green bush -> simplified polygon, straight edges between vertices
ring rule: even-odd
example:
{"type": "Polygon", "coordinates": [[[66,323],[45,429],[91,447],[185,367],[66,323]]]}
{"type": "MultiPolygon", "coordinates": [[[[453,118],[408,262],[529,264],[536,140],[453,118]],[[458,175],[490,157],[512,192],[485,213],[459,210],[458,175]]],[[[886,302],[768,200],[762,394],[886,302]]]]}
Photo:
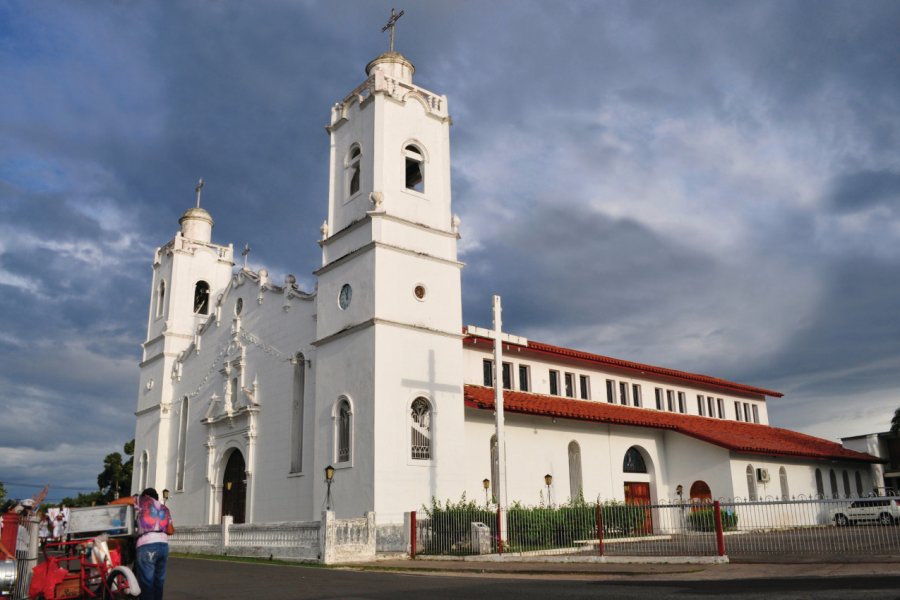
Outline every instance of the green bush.
{"type": "MultiPolygon", "coordinates": [[[[687,520],[688,528],[695,531],[711,532],[716,530],[715,522],[714,509],[710,508],[704,508],[702,509],[691,509],[687,516],[687,520]]],[[[738,518],[736,513],[728,511],[722,511],[721,515],[723,530],[728,531],[735,530],[737,527],[738,518]]]]}

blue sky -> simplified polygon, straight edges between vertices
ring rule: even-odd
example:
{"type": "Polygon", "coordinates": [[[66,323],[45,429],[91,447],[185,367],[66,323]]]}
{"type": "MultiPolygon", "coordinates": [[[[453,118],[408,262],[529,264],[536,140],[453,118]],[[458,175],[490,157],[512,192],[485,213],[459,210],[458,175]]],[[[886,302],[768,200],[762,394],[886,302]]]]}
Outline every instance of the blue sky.
{"type": "MultiPolygon", "coordinates": [[[[450,97],[454,209],[461,217],[465,322],[488,326],[491,293],[502,294],[506,329],[538,340],[649,363],[710,374],[785,392],[770,404],[771,423],[833,439],[885,429],[900,397],[900,6],[891,1],[851,1],[428,2],[409,3],[397,29],[397,48],[416,64],[416,84],[450,97]]],[[[318,227],[326,216],[329,107],[364,79],[364,65],[388,46],[382,28],[392,4],[379,1],[28,2],[12,0],[0,5],[0,412],[0,481],[53,485],[51,499],[94,488],[103,457],[132,437],[140,348],[145,332],[153,249],[171,239],[199,176],[205,178],[204,205],[216,219],[215,242],[252,245],[251,268],[267,267],[276,280],[291,272],[308,291],[319,259],[318,227]]],[[[31,495],[38,489],[7,484],[13,496],[31,495]]]]}

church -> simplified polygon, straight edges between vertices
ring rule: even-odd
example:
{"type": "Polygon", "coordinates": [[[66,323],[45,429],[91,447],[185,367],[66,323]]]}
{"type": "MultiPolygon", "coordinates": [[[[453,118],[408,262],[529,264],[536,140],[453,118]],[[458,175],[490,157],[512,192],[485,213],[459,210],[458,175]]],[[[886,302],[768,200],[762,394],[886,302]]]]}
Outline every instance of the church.
{"type": "Polygon", "coordinates": [[[402,513],[429,505],[433,498],[558,504],[577,499],[638,502],[737,497],[754,500],[806,497],[863,496],[879,485],[872,468],[880,459],[832,442],[769,425],[767,406],[780,392],[708,376],[579,351],[462,323],[461,271],[457,245],[463,229],[452,211],[448,99],[414,84],[414,64],[393,49],[368,63],[365,80],[331,108],[328,208],[318,242],[322,253],[314,290],[302,291],[292,275],[274,281],[266,270],[236,266],[233,245],[213,241],[213,216],[198,203],[183,214],[176,236],[155,251],[136,412],[134,493],[149,486],[168,491],[168,502],[181,525],[217,524],[228,514],[238,523],[315,520],[328,505],[342,518],[374,511],[379,523],[402,522],[402,513]],[[332,481],[325,481],[325,467],[333,467],[332,481]]]}

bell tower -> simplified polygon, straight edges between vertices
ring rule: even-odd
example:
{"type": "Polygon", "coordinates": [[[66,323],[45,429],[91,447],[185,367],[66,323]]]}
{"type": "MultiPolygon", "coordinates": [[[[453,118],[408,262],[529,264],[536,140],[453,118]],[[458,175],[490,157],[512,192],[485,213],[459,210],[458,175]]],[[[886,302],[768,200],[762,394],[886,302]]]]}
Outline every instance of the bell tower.
{"type": "MultiPolygon", "coordinates": [[[[330,156],[328,220],[322,225],[322,267],[318,270],[316,398],[321,435],[317,437],[316,465],[321,469],[330,464],[336,468],[335,480],[356,491],[337,505],[339,516],[371,510],[394,512],[429,502],[433,496],[456,495],[464,487],[457,460],[464,442],[463,422],[460,264],[457,259],[458,223],[451,210],[448,99],[413,84],[414,66],[406,57],[392,49],[371,61],[365,68],[367,79],[332,108],[329,126],[330,156]]],[[[324,499],[324,485],[319,485],[317,501],[324,499]]]]}
{"type": "Polygon", "coordinates": [[[194,340],[199,327],[214,315],[216,299],[229,282],[234,264],[232,245],[224,246],[212,243],[211,235],[214,222],[209,212],[199,206],[203,183],[202,178],[196,189],[197,205],[188,209],[179,220],[180,229],[172,240],[155,251],[146,339],[143,345],[143,359],[140,365],[140,384],[137,407],[137,428],[135,438],[135,472],[132,485],[132,492],[139,492],[146,484],[161,488],[172,487],[167,479],[171,454],[175,452],[171,443],[170,421],[174,398],[174,378],[173,367],[178,357],[194,340]]]}

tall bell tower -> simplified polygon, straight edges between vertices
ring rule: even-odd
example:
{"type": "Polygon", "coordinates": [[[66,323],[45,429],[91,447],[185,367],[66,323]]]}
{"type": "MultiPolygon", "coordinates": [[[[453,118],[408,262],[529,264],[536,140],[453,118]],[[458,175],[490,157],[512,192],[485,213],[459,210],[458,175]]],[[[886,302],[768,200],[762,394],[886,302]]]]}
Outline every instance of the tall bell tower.
{"type": "Polygon", "coordinates": [[[135,462],[132,491],[137,493],[149,485],[160,489],[174,487],[172,482],[175,449],[173,445],[172,418],[175,375],[173,368],[178,357],[194,340],[200,326],[214,315],[216,299],[229,282],[234,264],[232,247],[212,243],[211,236],[214,223],[209,212],[199,207],[202,179],[197,187],[197,204],[185,212],[179,221],[180,229],[172,240],[155,251],[146,339],[143,345],[143,359],[140,365],[140,386],[136,413],[135,462]]]}
{"type": "MultiPolygon", "coordinates": [[[[414,65],[405,57],[392,49],[367,64],[365,81],[332,107],[330,125],[330,176],[328,219],[322,226],[322,266],[318,269],[316,367],[317,437],[316,464],[320,469],[329,464],[335,467],[334,503],[339,516],[359,514],[367,510],[385,513],[401,512],[464,488],[458,460],[463,448],[463,371],[460,273],[462,265],[457,259],[458,222],[451,210],[448,99],[413,84],[414,65]]],[[[319,486],[316,500],[324,499],[324,485],[319,486]]]]}

